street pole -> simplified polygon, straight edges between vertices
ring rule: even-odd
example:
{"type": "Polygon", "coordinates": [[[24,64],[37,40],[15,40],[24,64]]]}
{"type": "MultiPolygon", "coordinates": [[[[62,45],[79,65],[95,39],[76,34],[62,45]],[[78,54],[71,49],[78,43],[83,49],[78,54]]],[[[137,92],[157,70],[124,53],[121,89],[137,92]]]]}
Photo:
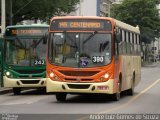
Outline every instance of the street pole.
{"type": "Polygon", "coordinates": [[[110,14],[111,4],[108,4],[108,17],[110,17],[110,14]]]}
{"type": "Polygon", "coordinates": [[[81,3],[83,1],[80,0],[79,9],[79,16],[81,16],[81,6],[82,8],[81,3]]]}
{"type": "Polygon", "coordinates": [[[12,19],[13,14],[12,13],[12,0],[10,0],[10,25],[12,25],[13,24],[12,19]]]}
{"type": "Polygon", "coordinates": [[[1,0],[1,33],[3,34],[5,32],[6,22],[6,15],[5,12],[6,14],[5,7],[5,0],[1,0]]]}

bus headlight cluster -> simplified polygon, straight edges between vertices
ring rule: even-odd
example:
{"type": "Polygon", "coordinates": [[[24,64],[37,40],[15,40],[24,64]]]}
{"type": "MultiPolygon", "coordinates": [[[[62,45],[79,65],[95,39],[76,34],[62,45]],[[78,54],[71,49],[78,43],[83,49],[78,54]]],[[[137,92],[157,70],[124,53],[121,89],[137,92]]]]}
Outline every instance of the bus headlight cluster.
{"type": "Polygon", "coordinates": [[[55,81],[59,80],[57,76],[52,72],[51,73],[50,71],[49,76],[52,80],[57,80],[55,81]]]}
{"type": "Polygon", "coordinates": [[[100,81],[103,81],[101,82],[108,80],[109,79],[109,75],[110,74],[106,73],[101,77],[100,76],[100,81]]]}

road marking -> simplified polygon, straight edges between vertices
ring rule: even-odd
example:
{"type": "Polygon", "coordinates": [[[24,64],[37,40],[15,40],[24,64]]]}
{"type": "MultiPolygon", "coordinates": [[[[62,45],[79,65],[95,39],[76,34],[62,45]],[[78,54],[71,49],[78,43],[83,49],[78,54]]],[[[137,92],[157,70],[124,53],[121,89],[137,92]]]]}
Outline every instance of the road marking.
{"type": "MultiPolygon", "coordinates": [[[[103,114],[114,111],[114,110],[118,110],[119,109],[127,106],[132,103],[145,93],[154,86],[160,82],[160,79],[157,80],[146,88],[140,92],[140,93],[136,95],[128,101],[128,102],[121,105],[108,110],[100,112],[101,113],[96,113],[99,114],[103,114]]],[[[83,117],[76,120],[84,120],[88,119],[88,116],[85,116],[83,117]]]]}
{"type": "Polygon", "coordinates": [[[108,113],[109,112],[122,108],[127,106],[132,103],[141,96],[154,86],[158,83],[160,82],[160,78],[159,80],[157,80],[153,83],[143,90],[138,94],[131,99],[126,103],[116,107],[109,110],[104,111],[99,113],[100,114],[108,113]]]}

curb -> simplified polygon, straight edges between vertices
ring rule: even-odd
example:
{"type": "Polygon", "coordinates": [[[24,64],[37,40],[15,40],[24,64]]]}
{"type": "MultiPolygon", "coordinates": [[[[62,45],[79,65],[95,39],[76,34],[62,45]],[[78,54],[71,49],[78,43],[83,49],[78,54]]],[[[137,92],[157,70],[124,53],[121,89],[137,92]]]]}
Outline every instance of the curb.
{"type": "Polygon", "coordinates": [[[11,93],[12,91],[12,89],[10,88],[2,88],[4,87],[0,88],[0,95],[7,94],[7,93],[11,93]]]}
{"type": "Polygon", "coordinates": [[[149,65],[145,65],[142,67],[155,67],[159,64],[150,64],[149,65]]]}

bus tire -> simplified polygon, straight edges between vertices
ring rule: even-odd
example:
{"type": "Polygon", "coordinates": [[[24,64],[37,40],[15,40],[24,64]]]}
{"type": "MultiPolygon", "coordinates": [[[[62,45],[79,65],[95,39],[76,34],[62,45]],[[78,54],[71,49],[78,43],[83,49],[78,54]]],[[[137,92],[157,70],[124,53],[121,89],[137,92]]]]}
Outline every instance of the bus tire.
{"type": "Polygon", "coordinates": [[[15,88],[17,87],[13,88],[13,90],[12,88],[14,95],[20,95],[21,93],[21,88],[17,88],[19,87],[15,88]]]}
{"type": "Polygon", "coordinates": [[[132,96],[133,96],[134,92],[134,87],[135,75],[133,73],[133,76],[131,80],[131,88],[127,90],[127,95],[132,96]]]}
{"type": "Polygon", "coordinates": [[[56,97],[57,101],[62,102],[64,102],[66,99],[67,94],[65,93],[56,93],[56,97]]]}
{"type": "Polygon", "coordinates": [[[118,83],[119,88],[116,93],[112,95],[112,100],[115,101],[119,101],[120,99],[120,97],[121,85],[122,84],[118,83]]]}
{"type": "Polygon", "coordinates": [[[112,100],[115,101],[119,101],[120,99],[120,92],[118,92],[112,95],[112,100]]]}

